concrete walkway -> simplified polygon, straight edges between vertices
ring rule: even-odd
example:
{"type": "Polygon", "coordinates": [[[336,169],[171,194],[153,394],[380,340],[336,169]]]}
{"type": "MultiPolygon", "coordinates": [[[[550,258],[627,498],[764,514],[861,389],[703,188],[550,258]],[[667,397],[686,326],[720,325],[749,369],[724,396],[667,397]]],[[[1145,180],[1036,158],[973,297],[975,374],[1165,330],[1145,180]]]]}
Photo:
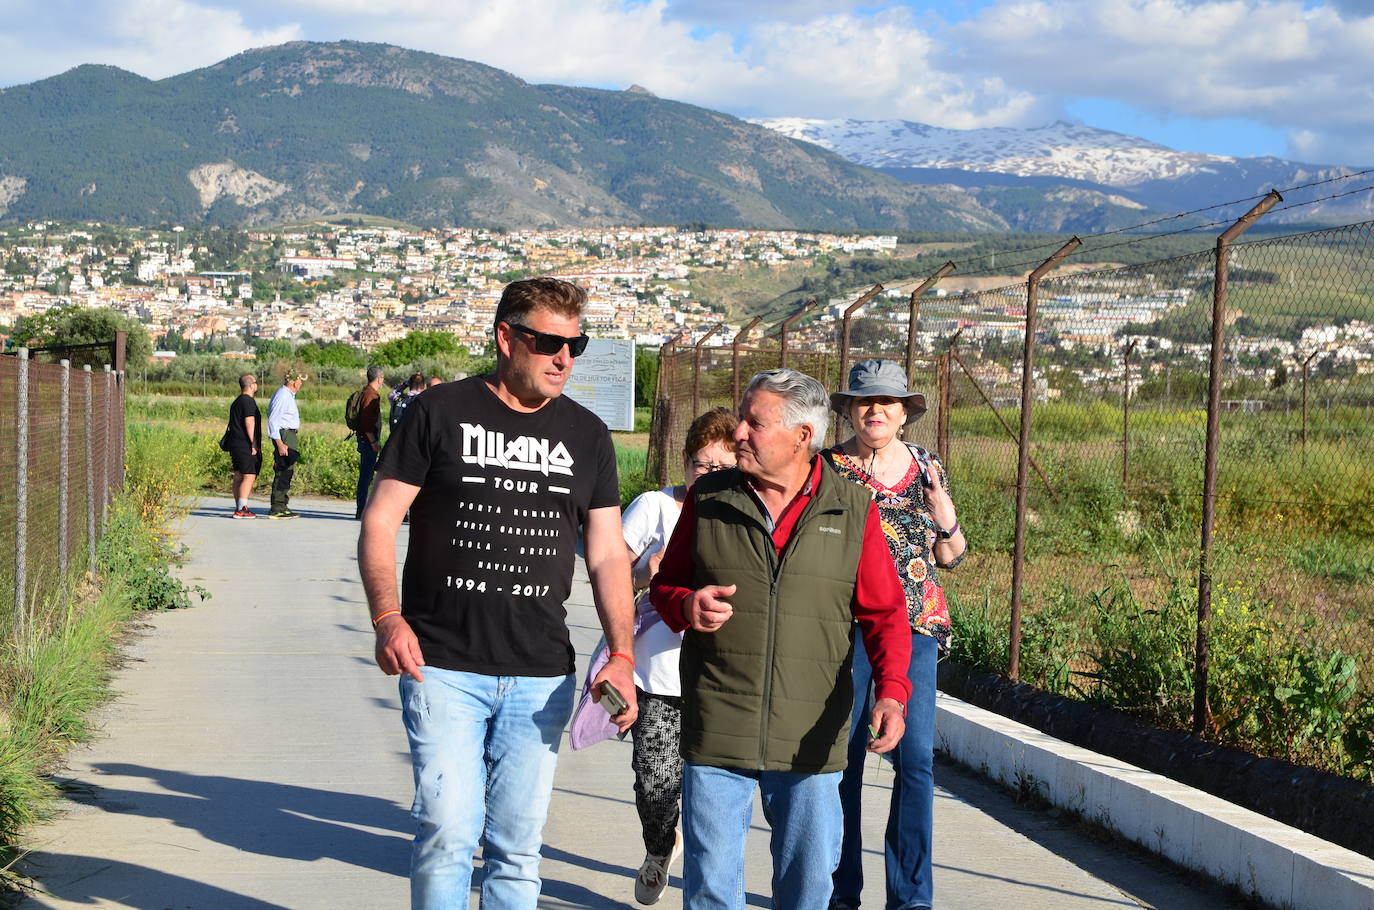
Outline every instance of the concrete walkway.
{"type": "MultiPolygon", "coordinates": [[[[193,552],[182,576],[209,589],[213,598],[190,610],[149,616],[147,628],[130,642],[114,684],[122,695],[97,718],[104,735],[72,755],[66,772],[70,805],[60,820],[31,832],[32,853],[22,868],[47,893],[30,898],[23,907],[250,908],[374,908],[407,906],[410,770],[394,681],[378,673],[353,551],[357,528],[350,503],[297,500],[298,521],[231,521],[229,500],[206,499],[183,524],[183,539],[193,552]]],[[[937,905],[942,908],[1211,908],[1229,905],[1207,885],[1164,868],[1132,849],[1100,842],[1040,812],[1014,806],[1003,791],[943,763],[937,769],[936,845],[937,905]]],[[[631,881],[643,856],[632,796],[628,743],[608,742],[581,752],[563,751],[546,836],[542,907],[621,907],[634,905],[631,881]]],[[[871,758],[865,800],[868,854],[865,907],[883,906],[881,836],[891,776],[878,758],[871,758]]],[[[748,855],[748,905],[770,907],[766,825],[757,809],[748,855]]],[[[580,582],[568,611],[582,667],[600,635],[587,586],[580,582]]],[[[659,906],[681,907],[677,878],[659,906]]]]}

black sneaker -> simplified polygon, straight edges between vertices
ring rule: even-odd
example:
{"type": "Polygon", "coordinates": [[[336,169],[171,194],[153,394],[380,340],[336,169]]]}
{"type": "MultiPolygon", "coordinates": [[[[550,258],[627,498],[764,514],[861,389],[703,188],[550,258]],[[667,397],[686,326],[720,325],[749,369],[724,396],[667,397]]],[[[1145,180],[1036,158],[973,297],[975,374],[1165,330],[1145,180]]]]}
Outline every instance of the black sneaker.
{"type": "Polygon", "coordinates": [[[275,511],[271,511],[265,516],[269,519],[293,519],[299,517],[297,512],[296,513],[288,509],[287,510],[275,511]]]}

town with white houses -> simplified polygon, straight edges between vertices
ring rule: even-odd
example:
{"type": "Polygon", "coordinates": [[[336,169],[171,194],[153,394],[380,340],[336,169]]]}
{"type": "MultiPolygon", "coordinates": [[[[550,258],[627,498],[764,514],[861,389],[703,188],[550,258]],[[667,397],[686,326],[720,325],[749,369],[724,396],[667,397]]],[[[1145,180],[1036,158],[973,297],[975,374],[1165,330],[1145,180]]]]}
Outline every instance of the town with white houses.
{"type": "MultiPolygon", "coordinates": [[[[894,256],[899,238],[786,231],[698,230],[672,228],[576,229],[504,232],[475,229],[416,231],[397,228],[320,224],[307,229],[242,233],[247,252],[264,251],[275,281],[224,265],[206,267],[212,251],[196,242],[207,234],[187,229],[117,229],[98,225],[62,226],[39,223],[0,229],[0,328],[57,306],[109,307],[145,323],[156,346],[172,332],[190,343],[212,338],[341,341],[366,350],[414,331],[445,331],[476,354],[485,348],[501,286],[517,277],[547,273],[578,282],[591,292],[584,322],[588,333],[656,347],[675,337],[690,344],[714,329],[713,343],[727,343],[740,328],[741,318],[724,301],[699,299],[690,279],[703,271],[790,263],[837,255],[894,256]]],[[[1131,272],[1129,277],[1085,280],[1068,293],[1048,294],[1040,303],[1040,331],[1063,350],[1115,351],[1134,339],[1144,349],[1204,362],[1207,344],[1183,344],[1148,333],[1149,324],[1189,301],[1203,275],[1156,276],[1131,272]]],[[[1025,292],[994,290],[1014,278],[953,278],[941,282],[923,303],[918,344],[925,351],[936,350],[957,331],[963,344],[1022,343],[1025,292]]],[[[1256,359],[1256,380],[1297,366],[1316,351],[1358,373],[1374,372],[1374,323],[1352,321],[1306,328],[1299,339],[1235,335],[1231,349],[1256,359]]],[[[849,297],[824,300],[788,341],[796,350],[832,346],[849,297]]],[[[886,290],[868,313],[904,338],[909,289],[925,276],[916,274],[886,290]]],[[[1084,383],[1114,381],[1115,367],[1084,374],[1084,383]]]]}

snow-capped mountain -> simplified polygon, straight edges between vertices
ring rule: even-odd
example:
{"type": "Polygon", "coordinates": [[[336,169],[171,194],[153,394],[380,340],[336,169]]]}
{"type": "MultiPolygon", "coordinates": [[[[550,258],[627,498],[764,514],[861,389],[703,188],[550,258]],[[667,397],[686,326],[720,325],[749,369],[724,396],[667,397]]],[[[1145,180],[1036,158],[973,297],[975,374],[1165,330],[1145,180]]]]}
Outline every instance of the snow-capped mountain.
{"type": "MultiPolygon", "coordinates": [[[[947,129],[904,120],[769,118],[752,121],[795,139],[817,144],[854,162],[880,169],[909,182],[925,184],[954,184],[965,188],[1021,186],[1046,191],[1063,184],[1107,194],[1101,199],[1117,206],[1127,200],[1156,210],[1174,211],[1198,208],[1200,204],[1245,198],[1275,188],[1296,187],[1333,180],[1287,201],[1307,201],[1348,188],[1339,179],[1355,172],[1351,167],[1305,164],[1272,157],[1244,158],[1178,151],[1134,136],[1062,121],[1038,128],[947,129]]],[[[1329,222],[1374,217],[1374,194],[1361,193],[1276,214],[1268,220],[1290,222],[1309,220],[1329,222]]]]}
{"type": "Polygon", "coordinates": [[[793,138],[816,143],[853,161],[871,167],[947,168],[1004,173],[1020,176],[1054,176],[1118,187],[1132,186],[1149,180],[1178,178],[1235,162],[1232,157],[1177,151],[1137,137],[1062,121],[1038,128],[947,129],[904,120],[828,120],[793,118],[771,118],[752,121],[793,138]]]}

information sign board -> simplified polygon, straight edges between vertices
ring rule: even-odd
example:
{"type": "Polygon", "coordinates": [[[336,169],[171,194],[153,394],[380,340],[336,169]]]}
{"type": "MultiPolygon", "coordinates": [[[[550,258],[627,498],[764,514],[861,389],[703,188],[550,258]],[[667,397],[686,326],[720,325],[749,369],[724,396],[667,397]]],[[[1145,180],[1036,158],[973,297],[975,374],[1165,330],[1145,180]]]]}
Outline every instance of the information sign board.
{"type": "Polygon", "coordinates": [[[635,352],[634,341],[627,339],[606,339],[592,338],[583,354],[576,359],[571,376],[564,389],[564,393],[597,414],[612,431],[631,431],[634,427],[635,374],[634,367],[635,352]]]}

